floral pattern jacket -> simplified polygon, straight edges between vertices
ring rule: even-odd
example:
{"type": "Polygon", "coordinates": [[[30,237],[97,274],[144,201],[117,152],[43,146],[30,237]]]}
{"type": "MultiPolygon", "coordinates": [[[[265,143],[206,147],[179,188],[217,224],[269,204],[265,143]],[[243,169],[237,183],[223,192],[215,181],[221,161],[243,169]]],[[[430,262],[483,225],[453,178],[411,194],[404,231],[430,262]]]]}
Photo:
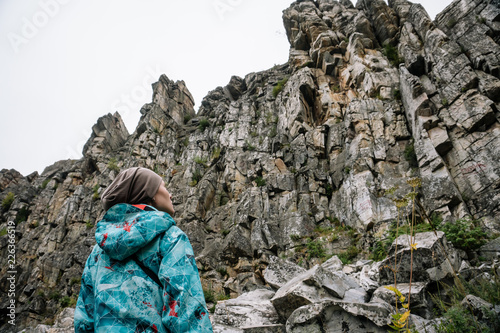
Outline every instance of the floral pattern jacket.
{"type": "Polygon", "coordinates": [[[86,263],[82,277],[81,287],[74,318],[75,332],[184,332],[213,332],[192,248],[186,235],[178,228],[170,215],[145,205],[117,204],[109,209],[97,226],[95,237],[97,242],[86,263]],[[157,273],[161,286],[150,277],[151,273],[157,273]],[[148,268],[150,276],[143,270],[138,262],[148,268]]]}

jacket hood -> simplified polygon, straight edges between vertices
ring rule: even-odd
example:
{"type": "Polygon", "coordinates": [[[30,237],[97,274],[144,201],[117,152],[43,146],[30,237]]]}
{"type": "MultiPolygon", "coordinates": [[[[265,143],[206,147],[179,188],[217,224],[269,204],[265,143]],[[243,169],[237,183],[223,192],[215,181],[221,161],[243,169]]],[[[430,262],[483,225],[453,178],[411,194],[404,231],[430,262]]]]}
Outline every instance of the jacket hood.
{"type": "Polygon", "coordinates": [[[108,210],[101,221],[98,221],[95,236],[97,243],[106,254],[111,258],[118,260],[122,260],[132,255],[151,242],[154,238],[168,230],[171,226],[175,225],[175,221],[168,213],[159,211],[155,209],[151,211],[146,211],[129,204],[116,204],[108,210]]]}

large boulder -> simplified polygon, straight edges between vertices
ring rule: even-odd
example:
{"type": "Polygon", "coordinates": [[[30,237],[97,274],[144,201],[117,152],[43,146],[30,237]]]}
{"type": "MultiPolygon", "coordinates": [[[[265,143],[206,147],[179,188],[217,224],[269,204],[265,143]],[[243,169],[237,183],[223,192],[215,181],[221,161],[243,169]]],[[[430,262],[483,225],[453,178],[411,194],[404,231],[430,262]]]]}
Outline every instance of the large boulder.
{"type": "MultiPolygon", "coordinates": [[[[280,319],[270,300],[275,293],[265,289],[258,289],[244,294],[234,299],[223,301],[219,301],[216,307],[213,320],[214,332],[243,332],[250,328],[255,329],[258,327],[265,327],[269,326],[277,328],[281,325],[280,319]]],[[[278,331],[269,331],[273,333],[278,331]]]]}
{"type": "Polygon", "coordinates": [[[454,272],[458,271],[462,262],[460,252],[447,242],[444,232],[439,231],[433,232],[416,233],[414,240],[416,250],[411,251],[411,241],[409,235],[401,235],[394,241],[390,249],[388,258],[382,261],[379,277],[379,282],[383,284],[394,284],[394,273],[392,269],[394,266],[397,255],[397,273],[396,278],[398,283],[409,283],[412,271],[412,282],[423,282],[438,281],[446,277],[452,277],[454,272]]]}

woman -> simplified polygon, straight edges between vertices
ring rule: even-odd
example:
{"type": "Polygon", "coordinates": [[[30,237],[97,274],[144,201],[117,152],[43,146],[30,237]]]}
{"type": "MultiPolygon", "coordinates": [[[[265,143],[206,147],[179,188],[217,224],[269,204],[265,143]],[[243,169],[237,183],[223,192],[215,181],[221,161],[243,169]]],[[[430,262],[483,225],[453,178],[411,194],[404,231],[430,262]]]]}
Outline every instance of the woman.
{"type": "Polygon", "coordinates": [[[192,248],[186,235],[176,226],[172,216],[174,212],[171,196],[167,190],[161,177],[149,169],[136,167],[122,171],[104,192],[101,198],[106,213],[102,220],[98,222],[95,235],[97,243],[87,261],[82,277],[80,293],[75,312],[75,332],[212,332],[211,325],[192,248]]]}

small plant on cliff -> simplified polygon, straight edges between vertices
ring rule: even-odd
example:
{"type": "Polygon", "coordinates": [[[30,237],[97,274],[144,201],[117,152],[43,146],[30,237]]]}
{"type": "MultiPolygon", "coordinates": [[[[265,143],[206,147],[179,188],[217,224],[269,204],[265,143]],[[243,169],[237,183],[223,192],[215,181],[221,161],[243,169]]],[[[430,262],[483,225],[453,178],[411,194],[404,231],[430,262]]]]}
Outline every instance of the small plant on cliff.
{"type": "Polygon", "coordinates": [[[53,291],[49,293],[49,299],[52,300],[58,301],[61,297],[61,295],[59,291],[53,291]]]}
{"type": "Polygon", "coordinates": [[[279,93],[280,93],[287,82],[288,80],[288,78],[283,78],[282,80],[278,81],[277,85],[274,87],[272,92],[273,96],[274,97],[276,98],[279,93]]]}
{"type": "Polygon", "coordinates": [[[3,199],[2,204],[2,210],[4,211],[8,211],[10,208],[15,198],[14,193],[12,192],[8,192],[7,196],[3,199]]]}
{"type": "Polygon", "coordinates": [[[454,18],[450,18],[452,19],[448,20],[447,25],[448,28],[451,29],[459,22],[454,18]]]}
{"type": "Polygon", "coordinates": [[[221,149],[220,147],[215,147],[213,151],[211,156],[213,160],[214,159],[218,159],[220,157],[221,149]]]}
{"type": "Polygon", "coordinates": [[[384,45],[383,54],[386,56],[393,66],[399,66],[399,64],[403,62],[401,58],[399,56],[397,48],[392,45],[388,44],[384,45]]]}
{"type": "Polygon", "coordinates": [[[223,266],[220,266],[216,268],[216,270],[221,276],[226,277],[224,276],[228,275],[227,269],[223,266]]]}
{"type": "Polygon", "coordinates": [[[210,122],[205,118],[201,118],[199,124],[198,128],[199,128],[201,132],[204,132],[206,128],[210,126],[210,122]]]}
{"type": "Polygon", "coordinates": [[[7,234],[8,232],[6,228],[2,228],[0,231],[0,237],[1,237],[7,234]]]}
{"type": "Polygon", "coordinates": [[[101,185],[98,184],[94,185],[93,190],[93,195],[92,197],[93,201],[97,201],[99,199],[99,195],[98,191],[100,186],[101,185]]]}
{"type": "Polygon", "coordinates": [[[65,296],[61,298],[59,302],[60,302],[61,307],[65,308],[68,307],[75,307],[77,302],[77,301],[75,298],[67,296],[65,296]]]}
{"type": "Polygon", "coordinates": [[[24,207],[22,207],[18,212],[16,216],[15,221],[16,224],[21,223],[26,221],[31,212],[28,208],[24,207]]]}
{"type": "Polygon", "coordinates": [[[206,302],[207,303],[212,303],[216,302],[215,295],[215,293],[211,286],[207,288],[203,288],[204,297],[206,302]]]}
{"type": "Polygon", "coordinates": [[[270,138],[274,138],[277,134],[277,126],[275,123],[271,128],[270,133],[269,131],[269,136],[270,138]]]}
{"type": "Polygon", "coordinates": [[[120,170],[117,164],[117,159],[113,157],[113,158],[110,159],[107,165],[107,168],[113,171],[117,172],[121,171],[120,170]]]}
{"type": "Polygon", "coordinates": [[[401,91],[398,89],[394,89],[393,94],[394,99],[397,100],[401,100],[401,91]]]}
{"type": "Polygon", "coordinates": [[[45,179],[42,183],[40,187],[42,188],[40,189],[45,189],[47,185],[50,181],[50,179],[45,179]]]}
{"type": "Polygon", "coordinates": [[[198,182],[202,179],[202,175],[203,176],[199,170],[195,170],[192,176],[192,180],[189,184],[189,186],[196,186],[198,182]]]}
{"type": "Polygon", "coordinates": [[[195,157],[194,162],[201,165],[205,167],[208,167],[207,163],[207,159],[206,158],[198,157],[199,156],[195,157]]]}
{"type": "Polygon", "coordinates": [[[260,187],[265,186],[266,184],[266,180],[261,176],[259,176],[254,179],[254,180],[257,186],[260,187]]]}
{"type": "Polygon", "coordinates": [[[253,151],[257,148],[255,146],[250,143],[251,142],[246,141],[245,144],[245,146],[243,148],[244,151],[253,151]]]}
{"type": "Polygon", "coordinates": [[[412,142],[407,144],[404,151],[404,155],[405,159],[409,162],[410,167],[416,167],[418,166],[418,162],[414,147],[414,145],[412,142]]]}
{"type": "Polygon", "coordinates": [[[72,278],[71,278],[70,282],[70,286],[72,286],[76,284],[81,284],[81,278],[79,277],[74,277],[72,278]]]}
{"type": "Polygon", "coordinates": [[[324,248],[323,242],[317,239],[313,241],[311,240],[310,239],[306,245],[307,248],[308,258],[309,259],[316,257],[317,258],[324,259],[326,258],[326,254],[324,248]]]}
{"type": "Polygon", "coordinates": [[[447,240],[451,241],[453,245],[457,248],[467,251],[473,250],[478,248],[485,244],[488,237],[485,232],[483,232],[481,228],[477,226],[478,222],[468,218],[458,220],[454,223],[449,222],[443,225],[442,229],[445,233],[447,240]]]}
{"type": "Polygon", "coordinates": [[[359,250],[355,245],[351,245],[348,249],[337,254],[338,258],[341,260],[344,265],[352,263],[352,260],[359,254],[359,250]]]}

